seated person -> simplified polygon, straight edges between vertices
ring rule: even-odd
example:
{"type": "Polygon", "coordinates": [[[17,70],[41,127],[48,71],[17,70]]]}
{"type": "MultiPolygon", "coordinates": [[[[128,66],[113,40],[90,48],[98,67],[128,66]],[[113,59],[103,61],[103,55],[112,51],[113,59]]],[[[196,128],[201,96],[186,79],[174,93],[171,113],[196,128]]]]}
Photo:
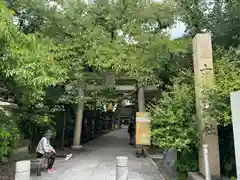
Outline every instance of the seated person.
{"type": "Polygon", "coordinates": [[[72,154],[64,155],[57,154],[55,150],[50,144],[50,140],[53,134],[51,130],[47,130],[42,138],[39,142],[36,149],[37,154],[37,158],[47,158],[48,161],[47,170],[49,173],[52,172],[57,172],[55,171],[57,170],[53,169],[53,165],[56,157],[65,157],[65,160],[69,160],[72,156],[72,154]]]}

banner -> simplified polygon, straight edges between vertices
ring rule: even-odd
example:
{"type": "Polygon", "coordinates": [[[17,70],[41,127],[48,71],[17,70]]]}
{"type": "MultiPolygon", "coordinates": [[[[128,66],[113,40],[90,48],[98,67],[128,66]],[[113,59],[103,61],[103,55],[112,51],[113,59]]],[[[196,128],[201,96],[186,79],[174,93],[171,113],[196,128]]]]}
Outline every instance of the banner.
{"type": "Polygon", "coordinates": [[[150,123],[150,113],[146,112],[137,112],[136,115],[136,145],[151,145],[151,140],[150,123]]]}

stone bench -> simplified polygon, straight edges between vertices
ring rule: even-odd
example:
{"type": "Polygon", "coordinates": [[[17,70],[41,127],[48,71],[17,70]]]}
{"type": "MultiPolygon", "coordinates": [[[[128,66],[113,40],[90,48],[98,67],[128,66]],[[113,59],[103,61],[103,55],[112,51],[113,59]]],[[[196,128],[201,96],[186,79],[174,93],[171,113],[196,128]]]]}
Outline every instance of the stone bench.
{"type": "Polygon", "coordinates": [[[31,166],[34,165],[36,165],[36,171],[37,169],[36,174],[37,176],[41,176],[41,173],[42,169],[45,169],[47,165],[47,159],[45,158],[37,158],[29,160],[31,161],[31,166]]]}

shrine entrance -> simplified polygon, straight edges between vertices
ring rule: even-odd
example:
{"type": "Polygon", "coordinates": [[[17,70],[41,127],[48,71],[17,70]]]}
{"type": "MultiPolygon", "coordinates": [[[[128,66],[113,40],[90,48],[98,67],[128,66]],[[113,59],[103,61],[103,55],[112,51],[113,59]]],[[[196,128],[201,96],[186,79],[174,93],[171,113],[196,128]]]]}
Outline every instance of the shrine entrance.
{"type": "Polygon", "coordinates": [[[145,112],[145,105],[152,101],[154,97],[158,96],[158,88],[154,86],[149,86],[145,87],[137,85],[137,80],[133,77],[119,76],[110,73],[100,76],[96,76],[100,79],[105,79],[105,85],[87,85],[79,89],[79,99],[81,99],[78,104],[75,108],[69,107],[66,117],[67,121],[61,121],[60,129],[60,133],[58,133],[62,140],[61,147],[70,146],[74,149],[81,149],[82,145],[100,136],[116,129],[126,128],[131,120],[131,119],[135,119],[136,112],[145,112]],[[116,96],[108,101],[102,109],[87,108],[88,101],[92,101],[91,97],[87,97],[88,92],[93,92],[107,89],[111,89],[115,92],[116,96]]]}

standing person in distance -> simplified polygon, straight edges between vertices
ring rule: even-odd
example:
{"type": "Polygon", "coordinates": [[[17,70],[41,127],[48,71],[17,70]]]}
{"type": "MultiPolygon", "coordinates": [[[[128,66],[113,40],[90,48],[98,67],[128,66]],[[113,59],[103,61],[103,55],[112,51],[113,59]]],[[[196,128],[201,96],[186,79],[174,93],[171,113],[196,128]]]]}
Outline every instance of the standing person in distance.
{"type": "Polygon", "coordinates": [[[134,145],[135,137],[135,125],[133,121],[132,119],[128,127],[128,131],[130,139],[130,140],[129,144],[132,145],[134,145]]]}

